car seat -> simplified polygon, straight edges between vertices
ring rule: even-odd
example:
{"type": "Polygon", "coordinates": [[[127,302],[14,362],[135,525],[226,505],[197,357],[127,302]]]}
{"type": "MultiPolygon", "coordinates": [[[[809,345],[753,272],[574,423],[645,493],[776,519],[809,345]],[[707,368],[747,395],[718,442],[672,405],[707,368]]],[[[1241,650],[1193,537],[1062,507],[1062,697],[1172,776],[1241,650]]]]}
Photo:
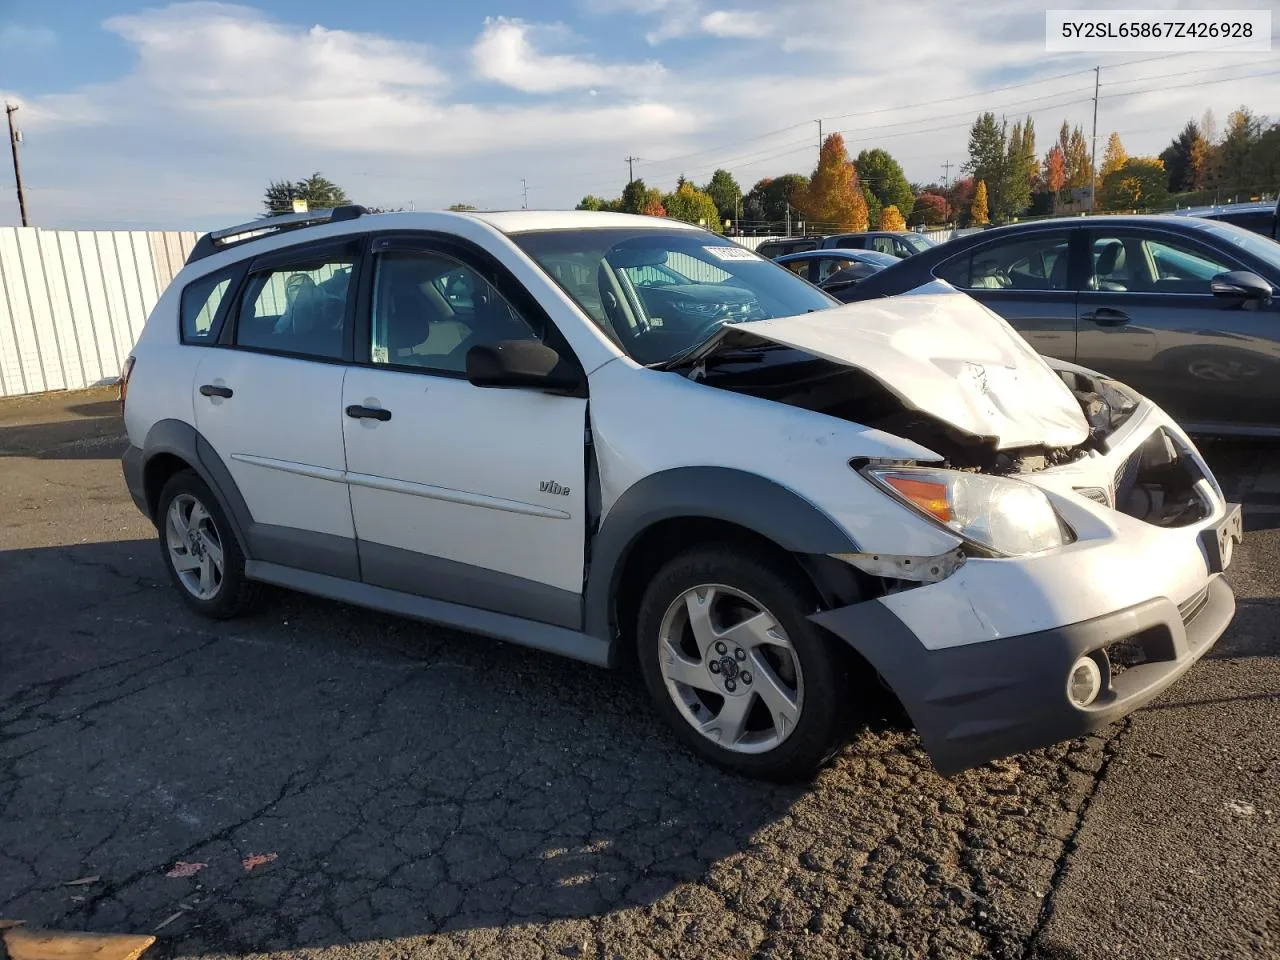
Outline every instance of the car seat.
{"type": "Polygon", "coordinates": [[[1096,260],[1094,270],[1088,284],[1089,289],[1103,291],[1124,292],[1129,289],[1128,285],[1109,278],[1119,273],[1127,277],[1125,266],[1125,246],[1119,241],[1111,241],[1104,245],[1096,260]]]}

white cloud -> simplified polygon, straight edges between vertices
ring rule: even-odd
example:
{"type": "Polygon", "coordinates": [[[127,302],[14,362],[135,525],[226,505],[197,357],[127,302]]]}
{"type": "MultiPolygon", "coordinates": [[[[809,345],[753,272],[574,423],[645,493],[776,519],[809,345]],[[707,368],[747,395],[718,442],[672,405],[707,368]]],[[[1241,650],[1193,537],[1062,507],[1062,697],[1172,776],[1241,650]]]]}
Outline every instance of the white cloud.
{"type": "Polygon", "coordinates": [[[699,22],[702,32],[716,37],[733,38],[762,38],[772,33],[772,26],[762,13],[738,10],[715,10],[703,16],[699,22]]]}
{"type": "Polygon", "coordinates": [[[516,18],[486,18],[483,30],[472,49],[472,61],[478,75],[528,93],[546,93],[585,88],[620,87],[634,90],[651,86],[662,78],[665,72],[661,64],[654,62],[639,64],[603,64],[592,59],[563,54],[544,54],[536,50],[530,38],[536,28],[516,18]]]}
{"type": "MultiPolygon", "coordinates": [[[[1280,99],[1280,76],[1260,76],[1196,86],[1233,75],[1227,54],[1204,54],[1120,67],[1105,66],[1141,56],[1046,57],[1042,15],[1013,0],[991,0],[980,9],[927,0],[907,11],[887,6],[875,16],[832,19],[828,3],[788,0],[784,15],[762,1],[581,0],[613,11],[613,20],[582,17],[567,28],[493,20],[472,37],[431,47],[379,35],[277,21],[249,7],[192,2],[118,17],[107,23],[131,50],[133,63],[122,75],[39,95],[27,89],[0,90],[22,104],[24,178],[34,221],[45,226],[161,225],[196,229],[239,221],[256,214],[266,181],[324,171],[358,201],[380,206],[520,205],[520,178],[528,178],[531,206],[569,206],[587,192],[616,195],[626,178],[625,156],[639,155],[636,172],[651,185],[669,190],[680,173],[702,184],[719,165],[731,170],[745,188],[762,176],[812,169],[817,151],[815,118],[824,117],[824,132],[844,131],[851,152],[882,145],[901,161],[910,179],[928,183],[965,159],[968,123],[983,109],[1014,120],[1034,111],[1042,154],[1064,118],[1089,128],[1094,62],[1103,62],[1099,138],[1118,130],[1130,154],[1157,154],[1186,121],[1212,105],[1220,121],[1242,101],[1263,112],[1280,99]],[[692,9],[691,42],[664,49],[665,70],[645,71],[645,32],[666,29],[692,9]],[[482,71],[474,57],[496,25],[514,24],[521,30],[497,77],[482,71]],[[716,9],[758,16],[773,32],[755,39],[711,36],[716,9]],[[574,33],[611,38],[611,64],[574,38],[574,33]],[[472,78],[471,70],[538,97],[530,101],[472,78]],[[976,93],[1078,70],[1082,74],[1006,91],[976,93]]],[[[17,205],[0,200],[0,223],[13,223],[17,205]]],[[[1234,72],[1263,73],[1266,63],[1234,72]]]]}
{"type": "Polygon", "coordinates": [[[50,49],[57,45],[58,37],[52,29],[42,26],[33,27],[13,24],[0,27],[0,50],[18,52],[36,52],[50,49]]]}

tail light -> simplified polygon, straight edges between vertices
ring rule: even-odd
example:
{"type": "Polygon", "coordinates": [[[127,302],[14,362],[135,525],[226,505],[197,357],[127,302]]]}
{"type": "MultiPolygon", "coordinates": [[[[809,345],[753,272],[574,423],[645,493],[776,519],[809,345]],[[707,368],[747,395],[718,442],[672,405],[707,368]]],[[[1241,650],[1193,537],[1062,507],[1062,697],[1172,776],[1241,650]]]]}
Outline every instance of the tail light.
{"type": "Polygon", "coordinates": [[[131,355],[125,360],[119,380],[118,391],[122,416],[124,411],[129,381],[135,365],[135,357],[131,355]]]}

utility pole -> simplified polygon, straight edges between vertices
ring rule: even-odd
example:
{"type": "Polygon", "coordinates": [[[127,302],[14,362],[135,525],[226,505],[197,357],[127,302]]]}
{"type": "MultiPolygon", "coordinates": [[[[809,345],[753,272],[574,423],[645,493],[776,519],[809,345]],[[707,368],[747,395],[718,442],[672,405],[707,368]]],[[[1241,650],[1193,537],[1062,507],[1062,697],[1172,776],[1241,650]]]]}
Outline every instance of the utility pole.
{"type": "Polygon", "coordinates": [[[629,172],[629,178],[628,183],[635,181],[634,175],[633,162],[643,159],[636,156],[629,156],[625,159],[628,164],[629,172]]]}
{"type": "Polygon", "coordinates": [[[1091,185],[1089,207],[1090,214],[1094,212],[1096,195],[1096,153],[1098,97],[1100,82],[1100,66],[1095,66],[1095,91],[1093,99],[1093,115],[1091,157],[1091,185]]]}
{"type": "Polygon", "coordinates": [[[6,103],[6,110],[18,201],[22,227],[29,226],[23,186],[21,177],[19,155],[19,144],[22,138],[21,132],[15,129],[13,115],[19,109],[18,105],[6,103]]]}
{"type": "Polygon", "coordinates": [[[818,144],[819,164],[821,161],[821,153],[823,141],[823,124],[822,119],[817,119],[816,121],[818,128],[818,144]]]}
{"type": "Polygon", "coordinates": [[[526,178],[521,178],[522,190],[522,209],[528,209],[527,200],[527,182],[526,178]]]}
{"type": "Polygon", "coordinates": [[[944,190],[949,190],[949,171],[953,164],[949,159],[942,166],[944,170],[944,190]]]}
{"type": "Polygon", "coordinates": [[[786,236],[791,237],[791,211],[789,202],[784,201],[786,224],[786,236]]]}

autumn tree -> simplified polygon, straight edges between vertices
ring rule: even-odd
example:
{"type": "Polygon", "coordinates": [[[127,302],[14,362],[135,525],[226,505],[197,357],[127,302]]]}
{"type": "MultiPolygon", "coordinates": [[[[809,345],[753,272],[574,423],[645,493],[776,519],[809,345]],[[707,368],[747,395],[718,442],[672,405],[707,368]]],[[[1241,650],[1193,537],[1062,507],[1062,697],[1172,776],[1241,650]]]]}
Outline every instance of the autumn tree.
{"type": "Polygon", "coordinates": [[[962,226],[967,226],[970,211],[976,187],[976,183],[972,177],[960,178],[953,182],[945,195],[952,212],[962,226]]]}
{"type": "Polygon", "coordinates": [[[883,231],[902,231],[906,229],[906,223],[904,218],[896,205],[890,204],[883,208],[879,222],[879,229],[883,231]]]}
{"type": "Polygon", "coordinates": [[[912,226],[944,224],[949,221],[951,212],[949,203],[943,195],[932,191],[925,191],[916,196],[911,216],[907,219],[907,223],[912,226]]]}
{"type": "Polygon", "coordinates": [[[1047,153],[1044,162],[1043,184],[1051,196],[1051,209],[1056,211],[1061,194],[1065,187],[1066,182],[1065,153],[1060,143],[1055,143],[1047,153]]]}
{"type": "Polygon", "coordinates": [[[877,200],[880,207],[895,206],[904,218],[910,216],[914,202],[914,193],[899,163],[885,150],[877,148],[860,152],[853,162],[862,185],[877,200]]]}
{"type": "Polygon", "coordinates": [[[1168,201],[1168,191],[1163,163],[1156,157],[1134,157],[1128,159],[1121,168],[1110,172],[1102,181],[1099,188],[1100,208],[1108,210],[1136,209],[1157,207],[1168,201]]]}
{"type": "Polygon", "coordinates": [[[741,188],[731,173],[724,169],[716,169],[702,191],[711,196],[716,205],[721,220],[738,220],[738,209],[742,196],[741,188]]]}
{"type": "Polygon", "coordinates": [[[458,202],[450,205],[447,209],[452,212],[472,212],[478,210],[474,205],[462,202],[458,202]]]}
{"type": "Polygon", "coordinates": [[[988,199],[988,193],[985,181],[978,179],[970,208],[970,224],[977,226],[989,224],[988,199]]]}
{"type": "Polygon", "coordinates": [[[1108,140],[1102,164],[1099,171],[1099,178],[1105,181],[1108,175],[1123,168],[1128,159],[1128,155],[1123,146],[1118,133],[1113,131],[1108,140]]]}
{"type": "Polygon", "coordinates": [[[271,181],[264,194],[265,216],[294,213],[294,200],[305,201],[308,210],[320,210],[345,205],[351,202],[343,189],[317,171],[309,177],[295,181],[271,181]]]}
{"type": "Polygon", "coordinates": [[[971,128],[969,138],[969,158],[962,167],[963,171],[973,174],[976,181],[986,184],[986,189],[992,192],[990,209],[1000,213],[1002,188],[1006,180],[1007,150],[1007,134],[1004,122],[997,123],[994,113],[986,112],[978,116],[971,128]]]}
{"type": "Polygon", "coordinates": [[[837,230],[858,232],[868,230],[867,206],[855,167],[848,159],[843,138],[840,134],[831,134],[823,140],[819,162],[805,188],[796,194],[794,202],[810,221],[837,230]]]}
{"type": "Polygon", "coordinates": [[[667,212],[660,191],[655,188],[651,188],[646,194],[645,202],[640,212],[643,216],[662,217],[667,217],[667,212]]]}
{"type": "Polygon", "coordinates": [[[660,202],[665,209],[665,215],[678,220],[700,225],[716,233],[723,233],[723,228],[715,202],[708,194],[695,188],[690,182],[686,181],[678,186],[676,190],[662,197],[660,202]]]}

